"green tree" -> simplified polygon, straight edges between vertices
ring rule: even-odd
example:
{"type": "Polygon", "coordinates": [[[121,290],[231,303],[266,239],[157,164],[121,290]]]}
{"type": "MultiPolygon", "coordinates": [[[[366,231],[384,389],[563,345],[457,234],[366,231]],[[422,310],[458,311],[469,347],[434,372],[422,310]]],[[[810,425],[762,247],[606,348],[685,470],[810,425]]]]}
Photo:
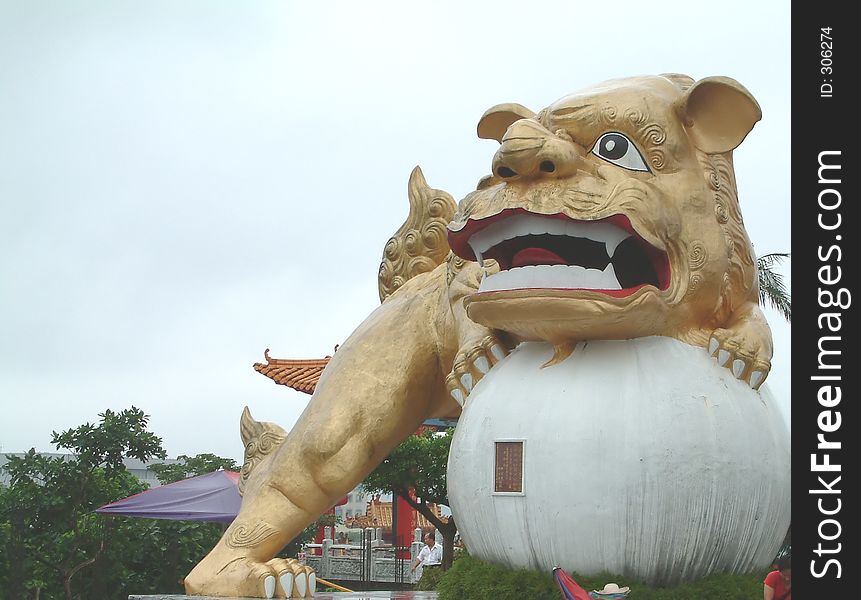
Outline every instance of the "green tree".
{"type": "MultiPolygon", "coordinates": [[[[143,491],[147,486],[125,470],[123,459],[130,456],[146,461],[165,456],[160,439],[146,430],[148,418],[135,407],[119,413],[105,411],[98,425],[87,424],[52,436],[57,447],[73,453],[62,457],[47,457],[31,451],[22,457],[10,457],[6,467],[11,477],[10,488],[0,488],[0,600],[66,598],[105,600],[126,597],[131,593],[181,593],[183,576],[214,546],[224,531],[223,524],[130,518],[93,513],[94,508],[143,491]]],[[[166,482],[223,468],[236,470],[236,462],[208,453],[192,457],[182,456],[176,465],[165,465],[159,477],[166,482]]]]}
{"type": "Polygon", "coordinates": [[[448,456],[454,429],[450,429],[443,433],[437,433],[432,430],[427,430],[420,435],[411,435],[393,450],[389,455],[364,481],[362,485],[368,492],[395,493],[402,498],[437,528],[443,536],[443,569],[451,566],[453,558],[454,539],[457,529],[453,515],[446,520],[441,519],[430,509],[429,504],[442,504],[448,506],[446,472],[448,456]],[[409,490],[413,490],[417,499],[411,497],[409,490]]]}
{"type": "MultiPolygon", "coordinates": [[[[146,486],[125,470],[123,458],[132,457],[144,461],[165,456],[160,438],[145,430],[149,419],[141,410],[133,407],[117,413],[106,409],[97,425],[88,423],[61,433],[52,432],[52,442],[57,448],[71,451],[71,456],[51,457],[38,454],[32,449],[22,457],[9,456],[5,469],[10,477],[10,487],[4,491],[0,505],[0,517],[6,531],[6,547],[12,556],[10,568],[10,599],[22,589],[31,589],[37,599],[43,589],[56,598],[60,589],[67,600],[73,599],[74,581],[103,557],[114,539],[115,526],[92,511],[101,505],[144,490],[146,486]]],[[[106,580],[110,574],[100,568],[90,580],[96,589],[108,587],[106,580]]]]}
{"type": "Polygon", "coordinates": [[[182,454],[177,458],[178,462],[174,464],[168,464],[158,463],[147,466],[157,477],[162,484],[172,483],[186,478],[205,474],[220,470],[238,471],[240,467],[233,459],[223,458],[210,453],[205,453],[190,457],[182,454]]]}
{"type": "MultiPolygon", "coordinates": [[[[127,556],[125,562],[116,567],[128,571],[128,576],[135,584],[129,589],[137,593],[155,593],[182,592],[182,579],[216,544],[227,526],[221,524],[205,522],[118,518],[141,533],[137,548],[127,556]]],[[[147,466],[154,473],[163,485],[195,476],[210,473],[220,469],[238,471],[239,467],[233,459],[225,458],[209,453],[203,453],[192,457],[180,455],[176,464],[155,463],[147,466]]]]}
{"type": "Polygon", "coordinates": [[[757,259],[759,283],[760,304],[764,305],[769,304],[779,312],[787,321],[791,321],[791,296],[785,285],[783,276],[775,270],[775,266],[791,255],[787,253],[772,253],[761,256],[757,259]]]}

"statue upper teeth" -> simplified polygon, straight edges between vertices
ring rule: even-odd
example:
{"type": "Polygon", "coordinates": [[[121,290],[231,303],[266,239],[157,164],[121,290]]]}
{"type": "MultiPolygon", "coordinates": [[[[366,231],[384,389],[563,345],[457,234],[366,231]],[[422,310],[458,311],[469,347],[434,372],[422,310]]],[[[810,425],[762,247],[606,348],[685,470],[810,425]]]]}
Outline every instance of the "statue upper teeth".
{"type": "MultiPolygon", "coordinates": [[[[632,235],[629,232],[607,221],[581,222],[533,214],[519,214],[499,220],[470,236],[469,243],[480,265],[485,253],[501,242],[523,236],[549,234],[589,239],[596,242],[604,243],[608,257],[612,259],[619,244],[632,235]]],[[[575,265],[534,265],[512,268],[484,278],[479,291],[492,291],[525,288],[552,288],[621,290],[612,262],[603,271],[575,265]]]]}
{"type": "Polygon", "coordinates": [[[496,245],[506,240],[528,235],[548,234],[582,238],[604,243],[609,257],[612,258],[618,245],[625,239],[630,237],[630,233],[608,221],[580,222],[545,216],[529,214],[518,214],[500,220],[470,236],[469,243],[477,257],[496,245]]]}

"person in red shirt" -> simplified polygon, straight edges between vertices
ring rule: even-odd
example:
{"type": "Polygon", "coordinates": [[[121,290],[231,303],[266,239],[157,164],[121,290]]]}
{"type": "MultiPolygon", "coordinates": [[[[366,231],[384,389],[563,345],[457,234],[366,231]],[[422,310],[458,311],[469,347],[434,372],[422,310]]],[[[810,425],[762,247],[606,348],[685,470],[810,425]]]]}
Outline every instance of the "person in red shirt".
{"type": "Polygon", "coordinates": [[[791,600],[791,560],[789,555],[785,555],[778,560],[777,565],[777,570],[770,572],[766,577],[764,581],[764,600],[791,600]]]}

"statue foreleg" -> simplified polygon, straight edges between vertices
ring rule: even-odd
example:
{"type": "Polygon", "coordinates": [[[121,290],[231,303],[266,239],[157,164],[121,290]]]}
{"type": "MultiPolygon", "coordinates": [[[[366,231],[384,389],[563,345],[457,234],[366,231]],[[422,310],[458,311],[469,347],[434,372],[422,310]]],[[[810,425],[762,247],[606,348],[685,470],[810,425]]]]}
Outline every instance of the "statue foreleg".
{"type": "Polygon", "coordinates": [[[441,354],[455,354],[446,348],[438,329],[452,325],[441,315],[441,307],[447,307],[444,272],[439,270],[411,281],[371,314],[337,351],[321,377],[312,400],[280,447],[251,474],[239,515],[210,554],[184,579],[187,593],[223,596],[283,597],[298,591],[308,593],[308,573],[293,562],[272,557],[316,518],[356,486],[400,442],[449,399],[444,383],[441,354]]]}

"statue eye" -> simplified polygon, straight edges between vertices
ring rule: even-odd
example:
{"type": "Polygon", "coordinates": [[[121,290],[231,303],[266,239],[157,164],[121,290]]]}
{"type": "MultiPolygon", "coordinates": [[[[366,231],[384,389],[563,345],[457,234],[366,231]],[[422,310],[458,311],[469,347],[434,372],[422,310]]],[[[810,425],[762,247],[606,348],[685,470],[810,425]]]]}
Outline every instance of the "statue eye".
{"type": "Polygon", "coordinates": [[[629,170],[651,172],[634,144],[625,135],[615,132],[609,132],[603,134],[596,142],[592,150],[595,155],[611,163],[629,170]]]}

